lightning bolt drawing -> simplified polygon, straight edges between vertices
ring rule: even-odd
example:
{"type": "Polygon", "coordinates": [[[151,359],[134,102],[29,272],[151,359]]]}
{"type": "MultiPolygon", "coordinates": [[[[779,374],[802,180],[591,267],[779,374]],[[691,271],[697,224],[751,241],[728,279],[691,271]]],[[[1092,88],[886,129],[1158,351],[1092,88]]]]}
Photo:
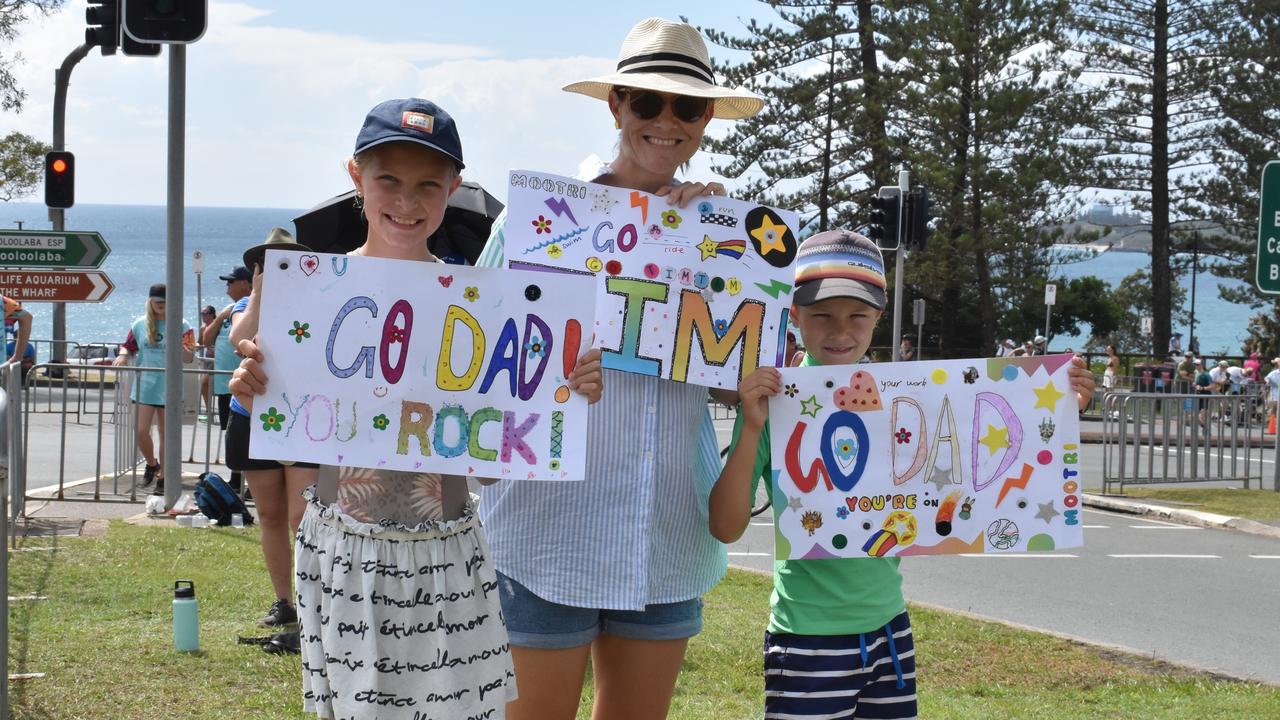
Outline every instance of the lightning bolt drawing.
{"type": "Polygon", "coordinates": [[[1024,465],[1020,476],[1016,478],[1012,477],[1006,478],[1005,482],[998,496],[994,507],[999,507],[1005,497],[1011,488],[1025,489],[1030,479],[1034,469],[1032,465],[1023,463],[1024,465]]]}
{"type": "Polygon", "coordinates": [[[648,197],[643,195],[638,191],[632,191],[630,198],[630,203],[631,207],[640,207],[642,211],[642,224],[647,224],[648,197]]]}
{"type": "Polygon", "coordinates": [[[792,288],[791,284],[778,280],[773,280],[767,285],[763,283],[756,283],[756,286],[768,294],[775,299],[779,298],[780,293],[790,293],[792,288]]]}
{"type": "Polygon", "coordinates": [[[569,207],[567,201],[563,198],[549,198],[544,202],[550,210],[557,216],[565,215],[575,225],[579,224],[569,207]]]}

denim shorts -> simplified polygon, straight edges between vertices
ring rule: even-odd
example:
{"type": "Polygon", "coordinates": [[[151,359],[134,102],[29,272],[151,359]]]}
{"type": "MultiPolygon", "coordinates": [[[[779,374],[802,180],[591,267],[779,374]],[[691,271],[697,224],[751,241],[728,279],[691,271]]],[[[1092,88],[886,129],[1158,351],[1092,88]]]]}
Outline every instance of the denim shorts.
{"type": "Polygon", "coordinates": [[[634,611],[574,607],[544,600],[516,581],[498,572],[499,595],[511,645],[523,647],[550,649],[565,649],[589,644],[601,633],[639,640],[667,640],[688,639],[702,630],[702,600],[698,598],[673,603],[648,605],[644,610],[634,611]]]}

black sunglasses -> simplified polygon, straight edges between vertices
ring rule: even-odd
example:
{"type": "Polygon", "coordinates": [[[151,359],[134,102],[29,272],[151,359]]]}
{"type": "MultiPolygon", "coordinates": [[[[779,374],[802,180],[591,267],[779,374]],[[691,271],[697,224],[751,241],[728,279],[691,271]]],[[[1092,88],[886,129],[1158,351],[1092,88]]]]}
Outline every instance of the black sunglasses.
{"type": "MultiPolygon", "coordinates": [[[[616,91],[619,96],[627,99],[631,112],[640,120],[650,120],[660,115],[668,101],[664,95],[651,91],[619,87],[616,91]]],[[[708,99],[683,95],[675,95],[670,102],[673,115],[682,122],[691,123],[699,121],[704,115],[708,106],[708,99]]]]}

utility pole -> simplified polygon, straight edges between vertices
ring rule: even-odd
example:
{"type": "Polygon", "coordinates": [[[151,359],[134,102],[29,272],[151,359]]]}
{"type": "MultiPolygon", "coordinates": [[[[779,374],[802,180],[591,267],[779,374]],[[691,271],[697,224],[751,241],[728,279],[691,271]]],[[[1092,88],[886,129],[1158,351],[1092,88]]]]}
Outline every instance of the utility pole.
{"type": "MultiPolygon", "coordinates": [[[[895,252],[895,270],[893,312],[893,336],[892,361],[896,362],[900,360],[903,290],[905,282],[904,274],[904,263],[905,245],[903,241],[903,229],[905,225],[904,211],[905,203],[899,202],[896,209],[898,213],[897,232],[897,248],[895,252]]],[[[906,198],[910,188],[909,181],[909,172],[904,168],[899,171],[899,188],[902,198],[906,198]]]]}
{"type": "MultiPolygon", "coordinates": [[[[53,151],[65,151],[65,121],[67,92],[72,71],[78,62],[88,55],[94,46],[86,42],[69,53],[55,73],[55,90],[53,120],[53,151]]],[[[51,362],[56,363],[64,363],[66,359],[66,303],[56,301],[53,308],[53,344],[51,362]]],[[[60,208],[49,208],[49,217],[54,231],[65,231],[65,210],[60,208]]],[[[55,371],[57,376],[61,376],[61,371],[55,371]]]]}

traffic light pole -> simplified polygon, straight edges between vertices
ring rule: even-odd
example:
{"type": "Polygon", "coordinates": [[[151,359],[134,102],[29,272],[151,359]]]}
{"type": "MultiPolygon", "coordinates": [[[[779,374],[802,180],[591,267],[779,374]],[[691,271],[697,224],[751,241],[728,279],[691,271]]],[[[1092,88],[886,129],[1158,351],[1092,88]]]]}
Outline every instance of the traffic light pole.
{"type": "Polygon", "coordinates": [[[182,323],[184,311],[183,272],[184,250],[185,84],[186,67],[185,44],[169,44],[168,113],[166,293],[165,334],[165,394],[167,411],[164,420],[166,442],[161,460],[165,479],[165,508],[172,508],[182,492],[182,425],[184,416],[182,360],[183,346],[182,323]]]}
{"type": "Polygon", "coordinates": [[[899,171],[899,186],[902,200],[898,206],[897,248],[895,252],[895,266],[893,312],[893,334],[892,361],[896,362],[900,360],[900,353],[902,318],[902,311],[904,280],[904,262],[905,246],[903,240],[904,230],[906,222],[905,214],[906,200],[909,190],[909,172],[905,169],[899,171]]]}
{"type": "MultiPolygon", "coordinates": [[[[86,57],[94,46],[86,43],[70,52],[55,73],[55,88],[52,138],[54,151],[63,151],[65,143],[65,126],[66,100],[70,77],[73,69],[79,61],[86,57]]],[[[51,361],[55,363],[66,362],[66,304],[62,302],[53,303],[53,344],[51,361]]],[[[49,208],[49,216],[53,230],[62,232],[65,228],[65,210],[49,208]]]]}

